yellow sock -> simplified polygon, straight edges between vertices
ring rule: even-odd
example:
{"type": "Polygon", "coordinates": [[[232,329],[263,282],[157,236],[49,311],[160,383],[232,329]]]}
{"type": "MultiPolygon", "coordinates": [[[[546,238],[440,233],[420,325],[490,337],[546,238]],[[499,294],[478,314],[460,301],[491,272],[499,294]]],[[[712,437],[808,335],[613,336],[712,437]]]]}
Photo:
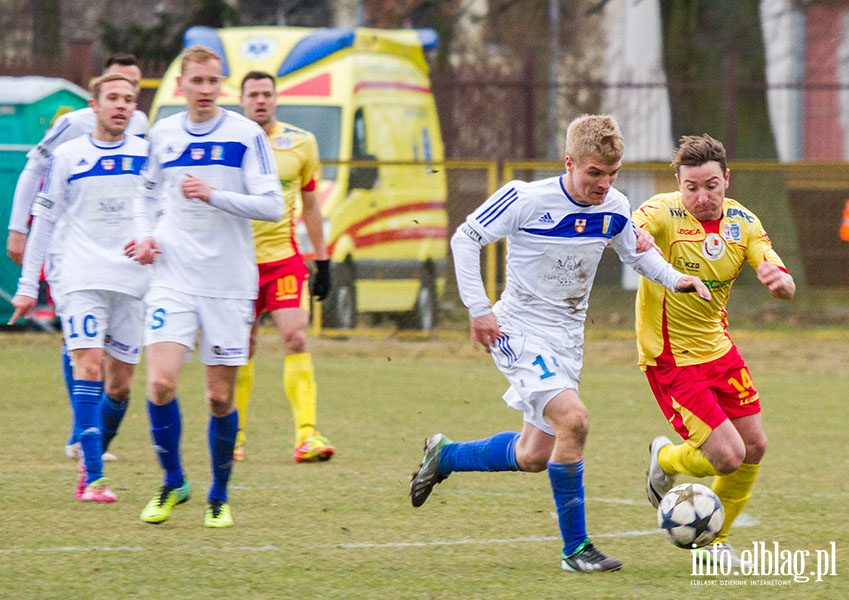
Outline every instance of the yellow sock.
{"type": "Polygon", "coordinates": [[[716,471],[700,449],[694,447],[686,443],[676,445],[668,445],[661,448],[658,453],[658,462],[665,472],[672,474],[685,474],[694,477],[704,477],[717,475],[716,471]]]}
{"type": "Polygon", "coordinates": [[[317,394],[313,365],[310,353],[299,353],[285,356],[283,377],[284,389],[291,405],[295,427],[295,447],[299,446],[309,437],[315,434],[317,394]]]}
{"type": "Polygon", "coordinates": [[[743,463],[737,470],[729,474],[717,476],[713,483],[712,488],[719,498],[723,505],[725,515],[722,527],[714,543],[725,542],[727,538],[732,525],[741,512],[748,501],[758,473],[760,465],[743,463]]]}
{"type": "Polygon", "coordinates": [[[239,367],[235,385],[235,400],[238,412],[238,425],[241,436],[244,436],[244,431],[246,423],[248,405],[254,382],[254,360],[250,359],[247,365],[239,367]]]}

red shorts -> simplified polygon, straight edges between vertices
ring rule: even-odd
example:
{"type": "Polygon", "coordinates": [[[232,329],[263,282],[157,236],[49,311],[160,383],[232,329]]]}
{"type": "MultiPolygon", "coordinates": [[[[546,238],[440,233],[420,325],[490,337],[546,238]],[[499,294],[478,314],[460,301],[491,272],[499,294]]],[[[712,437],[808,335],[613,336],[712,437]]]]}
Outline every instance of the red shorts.
{"type": "Polygon", "coordinates": [[[306,290],[306,283],[309,277],[309,270],[301,255],[296,255],[286,260],[258,265],[259,275],[259,292],[256,302],[256,317],[265,311],[269,312],[280,309],[289,308],[301,308],[307,311],[309,294],[306,290]]]}
{"type": "Polygon", "coordinates": [[[756,414],[761,410],[758,392],[746,366],[736,347],[732,347],[725,355],[713,361],[696,365],[674,367],[660,366],[649,366],[646,370],[647,379],[658,404],[668,421],[683,439],[695,447],[701,446],[713,430],[726,420],[756,414]]]}

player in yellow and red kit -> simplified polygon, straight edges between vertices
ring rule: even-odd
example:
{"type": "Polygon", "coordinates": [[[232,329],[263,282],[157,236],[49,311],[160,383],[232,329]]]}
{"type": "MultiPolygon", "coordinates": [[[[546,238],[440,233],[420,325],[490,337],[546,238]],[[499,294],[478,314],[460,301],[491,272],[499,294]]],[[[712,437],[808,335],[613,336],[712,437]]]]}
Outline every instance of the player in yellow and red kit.
{"type": "MultiPolygon", "coordinates": [[[[302,201],[302,219],[314,249],[316,272],[309,292],[318,300],[323,300],[330,291],[331,285],[328,254],[323,234],[321,213],[316,190],[321,167],[316,139],[312,133],[276,120],[276,92],[274,77],[267,72],[251,71],[242,79],[240,102],[246,117],[256,122],[264,129],[270,140],[284,192],[285,210],[283,218],[276,223],[253,221],[260,290],[256,303],[256,315],[268,311],[280,334],[285,353],[283,387],[292,407],[295,430],[294,462],[326,461],[336,452],[329,440],[316,430],[317,394],[312,357],[307,351],[307,336],[309,297],[306,288],[310,273],[298,247],[295,235],[295,212],[299,193],[302,201]]],[[[245,459],[245,426],[248,402],[253,385],[254,366],[252,358],[246,367],[240,367],[236,385],[236,399],[240,420],[234,458],[239,461],[245,459]]],[[[254,348],[258,319],[254,324],[251,337],[251,356],[254,348]]]]}
{"type": "Polygon", "coordinates": [[[750,496],[767,443],[761,420],[759,394],[745,363],[726,331],[726,305],[732,285],[746,262],[756,271],[758,279],[776,299],[792,299],[796,286],[755,214],[725,194],[731,180],[723,144],[706,135],[681,137],[673,162],[680,191],[656,195],[641,205],[633,216],[634,223],[651,234],[665,259],[682,272],[699,277],[711,290],[712,298],[708,303],[687,294],[671,294],[664,288],[645,279],[640,279],[636,307],[636,325],[640,364],[663,414],[686,443],[675,445],[663,435],[652,440],[646,488],[649,500],[655,508],[664,494],[674,485],[675,474],[697,477],[715,476],[713,488],[725,507],[725,521],[712,548],[698,549],[701,560],[719,560],[722,553],[727,564],[740,567],[740,558],[727,541],[729,530],[750,496]]]}

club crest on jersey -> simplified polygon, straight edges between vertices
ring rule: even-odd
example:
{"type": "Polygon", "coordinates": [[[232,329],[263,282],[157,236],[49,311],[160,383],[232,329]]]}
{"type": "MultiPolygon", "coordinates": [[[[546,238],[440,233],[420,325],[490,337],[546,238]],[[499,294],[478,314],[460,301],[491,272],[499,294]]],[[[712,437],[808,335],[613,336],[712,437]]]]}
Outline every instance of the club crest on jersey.
{"type": "Polygon", "coordinates": [[[279,149],[289,149],[293,147],[292,139],[290,136],[281,134],[274,137],[273,143],[273,147],[279,149]]]}
{"type": "Polygon", "coordinates": [[[726,249],[726,244],[722,237],[713,233],[711,233],[706,236],[702,246],[703,253],[706,258],[711,261],[716,261],[722,258],[726,249]]]}
{"type": "Polygon", "coordinates": [[[192,160],[201,160],[205,154],[205,150],[202,148],[192,148],[190,154],[192,160]]]}
{"type": "Polygon", "coordinates": [[[612,215],[604,215],[603,219],[602,230],[602,234],[605,235],[609,233],[612,219],[612,215]]]}
{"type": "Polygon", "coordinates": [[[223,146],[217,145],[212,147],[211,152],[211,159],[214,161],[219,161],[223,159],[224,150],[223,146]]]}
{"type": "Polygon", "coordinates": [[[131,171],[132,169],[133,161],[132,157],[123,157],[122,160],[122,170],[125,171],[131,171]]]}
{"type": "Polygon", "coordinates": [[[737,242],[741,241],[741,234],[740,227],[739,223],[724,223],[723,228],[722,237],[727,241],[733,241],[737,242]]]}
{"type": "Polygon", "coordinates": [[[115,166],[115,160],[113,159],[104,159],[101,161],[101,165],[104,170],[109,171],[113,170],[115,166]]]}
{"type": "Polygon", "coordinates": [[[583,233],[586,228],[587,221],[585,218],[575,219],[574,230],[578,233],[583,233]]]}

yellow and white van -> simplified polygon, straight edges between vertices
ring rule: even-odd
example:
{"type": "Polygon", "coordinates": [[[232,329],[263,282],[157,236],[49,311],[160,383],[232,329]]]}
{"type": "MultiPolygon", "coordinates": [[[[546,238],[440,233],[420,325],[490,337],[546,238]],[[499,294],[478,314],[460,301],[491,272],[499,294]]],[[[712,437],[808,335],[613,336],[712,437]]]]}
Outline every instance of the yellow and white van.
{"type": "MultiPolygon", "coordinates": [[[[319,196],[325,221],[325,234],[332,260],[333,290],[321,307],[325,326],[347,328],[356,326],[358,313],[393,313],[404,317],[407,324],[424,330],[433,327],[437,314],[437,300],[443,289],[447,247],[446,179],[443,167],[443,144],[424,51],[434,47],[438,36],[431,30],[327,29],[292,27],[241,27],[217,29],[193,26],[185,33],[184,46],[199,44],[211,47],[223,57],[225,80],[219,105],[239,111],[239,83],[248,70],[264,70],[277,76],[278,118],[315,133],[323,165],[319,196]]],[[[155,120],[184,109],[184,101],[175,87],[180,65],[177,59],[167,71],[152,103],[151,118],[155,120]]],[[[312,250],[305,234],[298,236],[307,258],[312,250]]]]}

